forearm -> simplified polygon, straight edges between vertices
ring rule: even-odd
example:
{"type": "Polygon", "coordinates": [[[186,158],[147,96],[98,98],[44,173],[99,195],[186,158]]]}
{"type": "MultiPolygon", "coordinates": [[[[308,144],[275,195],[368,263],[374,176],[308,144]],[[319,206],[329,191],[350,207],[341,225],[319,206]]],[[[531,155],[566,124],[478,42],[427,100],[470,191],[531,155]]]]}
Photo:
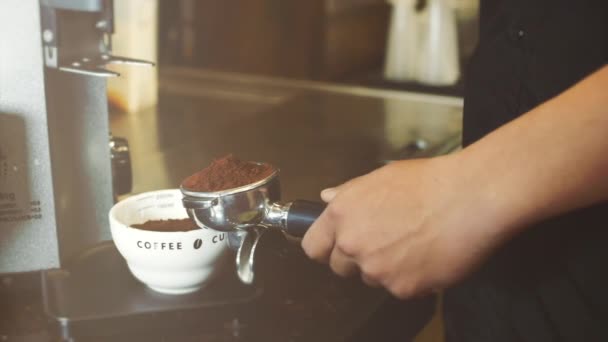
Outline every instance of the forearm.
{"type": "Polygon", "coordinates": [[[567,91],[498,129],[454,156],[459,167],[460,176],[479,191],[485,215],[496,222],[496,228],[506,230],[500,233],[509,235],[535,221],[608,199],[608,66],[605,66],[567,91]]]}

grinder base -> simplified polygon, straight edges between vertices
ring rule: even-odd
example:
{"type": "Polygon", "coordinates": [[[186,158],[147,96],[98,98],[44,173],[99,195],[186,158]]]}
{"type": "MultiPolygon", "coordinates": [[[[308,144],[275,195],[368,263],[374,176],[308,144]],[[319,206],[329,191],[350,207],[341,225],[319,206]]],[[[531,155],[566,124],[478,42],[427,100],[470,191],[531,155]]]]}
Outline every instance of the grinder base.
{"type": "Polygon", "coordinates": [[[112,337],[129,335],[141,337],[163,335],[170,340],[180,335],[220,334],[225,336],[242,335],[242,322],[247,320],[253,306],[249,305],[261,295],[262,289],[259,284],[246,286],[240,282],[234,273],[229,271],[217,276],[203,290],[190,294],[173,296],[160,294],[149,289],[131,275],[124,260],[111,242],[104,242],[87,251],[63,269],[42,272],[42,284],[45,309],[52,321],[53,327],[59,338],[68,341],[95,338],[107,339],[112,337]]]}

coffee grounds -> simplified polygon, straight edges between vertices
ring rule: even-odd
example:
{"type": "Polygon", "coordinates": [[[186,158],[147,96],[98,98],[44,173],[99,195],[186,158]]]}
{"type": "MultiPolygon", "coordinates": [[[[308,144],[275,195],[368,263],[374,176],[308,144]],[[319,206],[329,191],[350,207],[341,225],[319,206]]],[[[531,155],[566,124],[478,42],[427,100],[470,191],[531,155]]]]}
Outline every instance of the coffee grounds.
{"type": "Polygon", "coordinates": [[[138,229],[150,231],[169,232],[179,232],[190,231],[194,230],[199,229],[195,222],[188,218],[184,219],[178,219],[156,220],[149,220],[142,224],[132,224],[131,227],[138,229]]]}
{"type": "Polygon", "coordinates": [[[183,181],[182,186],[189,190],[201,192],[212,192],[225,190],[239,187],[254,183],[263,179],[271,175],[276,170],[273,166],[265,163],[261,164],[250,162],[242,161],[231,154],[215,160],[208,166],[202,170],[190,176],[183,181]]]}

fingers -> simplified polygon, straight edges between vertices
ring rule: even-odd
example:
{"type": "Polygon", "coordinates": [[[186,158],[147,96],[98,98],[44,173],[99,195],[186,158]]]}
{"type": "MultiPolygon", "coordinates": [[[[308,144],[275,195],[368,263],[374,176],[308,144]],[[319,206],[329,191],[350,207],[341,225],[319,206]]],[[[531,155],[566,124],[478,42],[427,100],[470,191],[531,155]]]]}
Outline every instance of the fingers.
{"type": "Polygon", "coordinates": [[[309,229],[302,240],[302,247],[305,253],[312,259],[322,263],[326,263],[329,262],[331,251],[333,250],[335,243],[335,226],[328,220],[327,209],[321,215],[309,229]]]}
{"type": "MultiPolygon", "coordinates": [[[[307,255],[312,259],[323,263],[327,263],[330,261],[331,251],[334,250],[337,221],[328,214],[329,210],[327,208],[308,230],[302,241],[302,247],[307,255]]],[[[344,188],[347,183],[341,185],[333,188],[324,189],[321,193],[321,198],[328,203],[335,197],[340,190],[344,188]]]]}
{"type": "Polygon", "coordinates": [[[343,277],[348,277],[354,275],[358,272],[358,267],[354,260],[346,255],[338,248],[334,248],[331,254],[329,264],[331,269],[337,274],[343,277]]]}

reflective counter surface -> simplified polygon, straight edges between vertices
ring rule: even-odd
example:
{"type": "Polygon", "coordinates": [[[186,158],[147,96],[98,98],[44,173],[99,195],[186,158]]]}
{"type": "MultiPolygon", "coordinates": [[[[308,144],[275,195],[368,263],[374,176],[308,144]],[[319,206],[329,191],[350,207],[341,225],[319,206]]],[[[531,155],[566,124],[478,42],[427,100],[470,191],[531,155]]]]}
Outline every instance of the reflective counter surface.
{"type": "Polygon", "coordinates": [[[179,69],[164,69],[160,75],[160,96],[158,108],[133,114],[111,113],[111,134],[129,139],[134,176],[134,193],[177,186],[187,176],[207,165],[212,159],[231,153],[243,159],[269,162],[280,168],[284,199],[317,199],[323,187],[332,186],[381,166],[386,160],[409,157],[409,146],[419,140],[419,145],[427,147],[418,156],[444,153],[458,146],[460,140],[462,100],[455,98],[351,87],[332,86],[321,83],[289,81],[239,75],[179,69]]]}
{"type": "MultiPolygon", "coordinates": [[[[111,113],[112,135],[128,138],[130,146],[133,175],[133,193],[177,187],[184,178],[207,165],[215,158],[231,153],[242,159],[268,162],[280,167],[283,200],[301,199],[318,200],[320,190],[366,173],[392,160],[447,153],[459,147],[462,103],[461,99],[371,89],[182,69],[161,69],[159,107],[135,114],[111,113]]],[[[248,340],[271,341],[335,341],[365,335],[361,328],[387,300],[388,294],[381,290],[368,289],[357,279],[342,280],[332,275],[328,268],[307,260],[297,244],[270,234],[262,241],[256,261],[264,286],[264,294],[258,305],[258,321],[249,323],[248,340]]],[[[421,310],[421,302],[416,302],[408,322],[402,322],[402,334],[412,335],[428,317],[432,308],[421,310]]]]}

